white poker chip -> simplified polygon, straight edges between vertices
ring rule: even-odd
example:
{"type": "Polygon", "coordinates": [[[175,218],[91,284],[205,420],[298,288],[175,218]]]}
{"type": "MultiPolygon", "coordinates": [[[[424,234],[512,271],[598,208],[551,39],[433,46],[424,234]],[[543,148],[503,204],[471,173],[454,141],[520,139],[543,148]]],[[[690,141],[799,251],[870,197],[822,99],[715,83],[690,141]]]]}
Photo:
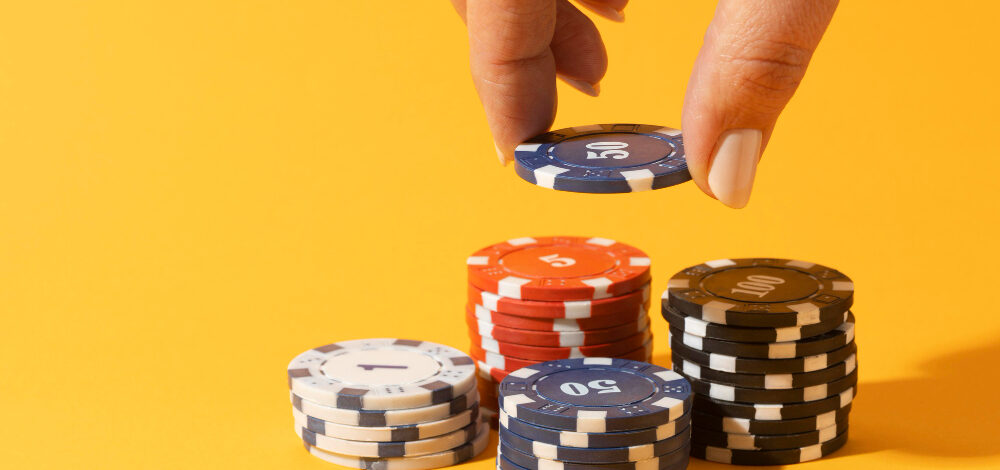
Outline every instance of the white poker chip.
{"type": "Polygon", "coordinates": [[[349,410],[388,410],[423,407],[448,402],[472,389],[475,384],[475,365],[473,359],[458,349],[430,342],[387,338],[379,338],[338,342],[312,349],[297,356],[288,366],[289,387],[294,394],[318,404],[349,410]]]}
{"type": "Polygon", "coordinates": [[[364,427],[345,425],[327,421],[310,416],[293,409],[293,416],[296,423],[301,423],[309,430],[318,434],[355,441],[389,442],[416,441],[446,434],[458,430],[476,422],[479,417],[479,404],[475,402],[473,406],[453,416],[440,420],[423,423],[398,426],[374,427],[364,427]]]}
{"type": "Polygon", "coordinates": [[[477,433],[474,439],[457,447],[441,452],[411,457],[383,458],[374,458],[360,457],[324,451],[304,440],[304,446],[315,457],[334,464],[353,468],[375,470],[423,470],[451,466],[470,460],[484,451],[489,442],[490,434],[488,424],[484,421],[479,424],[477,433]]]}
{"type": "Polygon", "coordinates": [[[306,415],[326,421],[343,425],[363,427],[386,427],[411,425],[440,420],[453,416],[478,404],[479,396],[478,390],[474,387],[463,395],[448,402],[424,407],[393,410],[349,410],[318,404],[302,398],[290,392],[290,398],[294,409],[306,415]]]}
{"type": "Polygon", "coordinates": [[[346,439],[319,434],[306,428],[307,424],[296,419],[295,424],[295,433],[307,443],[324,451],[361,457],[384,458],[411,457],[441,452],[458,447],[473,440],[477,434],[481,423],[475,422],[453,432],[421,440],[407,441],[371,442],[346,439]]]}

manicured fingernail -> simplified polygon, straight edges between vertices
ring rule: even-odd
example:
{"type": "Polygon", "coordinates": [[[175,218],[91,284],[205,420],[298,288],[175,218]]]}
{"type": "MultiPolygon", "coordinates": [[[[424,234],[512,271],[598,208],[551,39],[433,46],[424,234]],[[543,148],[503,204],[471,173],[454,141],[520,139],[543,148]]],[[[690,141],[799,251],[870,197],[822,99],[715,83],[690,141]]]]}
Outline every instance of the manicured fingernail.
{"type": "Polygon", "coordinates": [[[760,149],[762,138],[762,131],[754,129],[735,129],[724,132],[719,139],[716,152],[713,158],[708,177],[709,187],[720,202],[732,208],[742,208],[746,206],[749,200],[759,159],[760,149]]]}
{"type": "Polygon", "coordinates": [[[560,75],[557,76],[566,83],[577,90],[592,97],[597,97],[600,93],[600,84],[598,83],[592,84],[584,81],[571,78],[560,75]]]}
{"type": "Polygon", "coordinates": [[[495,149],[499,160],[501,165],[506,166],[507,165],[509,161],[505,154],[504,154],[496,143],[494,143],[495,149]]]}
{"type": "Polygon", "coordinates": [[[579,3],[598,15],[610,20],[617,22],[624,22],[625,19],[623,10],[616,10],[610,6],[593,3],[584,0],[579,3]]]}

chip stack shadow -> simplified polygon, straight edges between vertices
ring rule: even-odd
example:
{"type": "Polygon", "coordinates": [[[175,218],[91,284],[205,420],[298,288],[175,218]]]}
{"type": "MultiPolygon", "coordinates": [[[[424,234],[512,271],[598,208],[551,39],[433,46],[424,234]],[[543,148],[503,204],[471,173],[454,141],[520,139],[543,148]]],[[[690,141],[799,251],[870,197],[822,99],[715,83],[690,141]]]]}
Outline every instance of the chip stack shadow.
{"type": "Polygon", "coordinates": [[[501,381],[499,389],[499,443],[496,466],[502,470],[545,470],[554,469],[577,470],[611,469],[630,470],[683,470],[687,466],[690,448],[692,394],[689,382],[674,371],[643,362],[608,358],[582,358],[545,362],[511,372],[501,381]]]}
{"type": "Polygon", "coordinates": [[[288,366],[288,382],[293,409],[294,428],[309,453],[318,458],[342,466],[364,469],[415,470],[445,467],[469,460],[483,451],[489,443],[489,427],[481,412],[475,378],[475,364],[469,356],[454,348],[424,341],[379,338],[339,342],[312,349],[297,356],[288,366]]]}
{"type": "Polygon", "coordinates": [[[496,419],[498,383],[512,371],[544,361],[582,357],[615,357],[647,362],[653,349],[648,314],[649,303],[650,261],[647,255],[637,248],[610,239],[561,236],[511,239],[479,250],[468,258],[468,296],[465,315],[471,342],[470,351],[479,368],[479,386],[483,405],[496,419]]]}
{"type": "Polygon", "coordinates": [[[689,379],[695,396],[692,414],[692,456],[711,461],[742,465],[784,465],[819,459],[843,447],[848,438],[848,416],[858,387],[857,348],[854,342],[853,282],[841,272],[814,263],[783,259],[755,258],[715,260],[687,268],[672,277],[662,297],[662,315],[668,321],[674,370],[689,379]]]}

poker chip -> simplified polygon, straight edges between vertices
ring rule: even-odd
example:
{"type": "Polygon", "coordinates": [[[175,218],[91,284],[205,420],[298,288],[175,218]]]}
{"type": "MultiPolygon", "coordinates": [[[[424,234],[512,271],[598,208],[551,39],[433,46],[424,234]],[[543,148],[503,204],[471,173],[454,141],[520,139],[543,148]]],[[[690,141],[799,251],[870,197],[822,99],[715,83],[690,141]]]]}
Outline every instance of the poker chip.
{"type": "Polygon", "coordinates": [[[762,435],[727,433],[697,428],[692,429],[691,443],[737,450],[779,450],[805,447],[824,443],[833,439],[847,430],[849,421],[845,420],[818,430],[795,434],[779,435],[762,435]]]}
{"type": "Polygon", "coordinates": [[[746,388],[710,382],[693,378],[685,375],[691,383],[691,387],[694,392],[722,401],[762,404],[791,403],[810,402],[837,395],[856,386],[858,379],[857,370],[846,376],[828,383],[802,388],[780,389],[768,389],[746,388]]]}
{"type": "Polygon", "coordinates": [[[650,261],[647,255],[637,248],[605,238],[565,237],[516,238],[490,246],[476,252],[467,259],[469,282],[479,289],[505,297],[517,299],[555,301],[603,299],[622,295],[638,290],[650,281],[650,261]]]}
{"type": "Polygon", "coordinates": [[[811,325],[776,328],[758,327],[745,327],[722,325],[708,322],[678,313],[671,306],[664,306],[661,311],[663,316],[672,327],[686,333],[696,336],[728,341],[751,343],[770,343],[796,341],[817,336],[834,330],[841,326],[848,318],[848,312],[843,313],[840,318],[811,325]]]}
{"type": "Polygon", "coordinates": [[[684,470],[687,466],[689,459],[689,445],[674,452],[650,459],[631,462],[624,462],[595,464],[568,462],[539,458],[531,456],[512,448],[501,441],[498,447],[498,455],[497,460],[499,468],[507,470],[527,469],[532,470],[546,470],[550,469],[559,470],[608,470],[684,470]]]}
{"type": "Polygon", "coordinates": [[[328,422],[351,426],[370,427],[405,426],[440,420],[453,416],[476,405],[479,401],[479,396],[475,388],[451,401],[426,407],[394,410],[347,410],[318,404],[302,398],[290,392],[290,396],[294,409],[306,415],[328,422]]]}
{"type": "Polygon", "coordinates": [[[676,420],[667,422],[656,427],[636,430],[604,433],[596,433],[561,431],[534,425],[518,419],[511,418],[504,411],[499,412],[499,424],[513,433],[530,440],[545,444],[568,447],[589,448],[599,448],[626,447],[643,444],[651,444],[677,435],[689,427],[691,420],[691,415],[682,416],[676,420]]]}
{"type": "Polygon", "coordinates": [[[738,450],[700,444],[691,444],[691,456],[714,462],[741,465],[789,465],[819,459],[832,453],[844,446],[848,439],[848,430],[832,439],[823,443],[805,447],[781,450],[738,450]]]}
{"type": "Polygon", "coordinates": [[[856,355],[852,354],[844,361],[833,365],[825,369],[810,372],[790,374],[745,374],[725,372],[701,366],[686,360],[678,355],[674,355],[673,360],[676,370],[680,370],[685,376],[710,382],[749,388],[762,389],[796,389],[827,384],[845,377],[856,370],[856,355]]]}
{"type": "MultiPolygon", "coordinates": [[[[470,353],[472,357],[478,361],[482,362],[494,369],[501,369],[505,371],[512,371],[532,366],[544,361],[542,360],[523,359],[487,351],[475,344],[470,345],[470,353]]],[[[652,350],[652,338],[641,347],[627,353],[618,355],[615,357],[629,360],[642,361],[648,360],[652,350]]]]}
{"type": "Polygon", "coordinates": [[[782,259],[751,258],[715,260],[687,268],[671,277],[663,302],[682,314],[711,323],[751,327],[798,327],[837,320],[846,312],[853,302],[854,285],[850,278],[831,268],[810,262],[782,259]]]}
{"type": "Polygon", "coordinates": [[[378,457],[382,458],[416,456],[445,451],[459,446],[470,441],[476,436],[480,423],[473,423],[461,429],[442,435],[414,441],[376,442],[358,441],[333,437],[317,433],[308,429],[305,422],[296,421],[296,431],[305,442],[324,451],[362,457],[378,457]]]}
{"type": "Polygon", "coordinates": [[[649,291],[648,283],[636,290],[619,296],[593,300],[540,301],[505,297],[481,289],[469,284],[469,304],[479,305],[488,310],[506,314],[535,318],[572,319],[587,319],[621,314],[630,311],[644,311],[648,310],[650,298],[649,291]]]}
{"type": "Polygon", "coordinates": [[[855,396],[856,386],[836,395],[815,401],[786,404],[753,404],[729,402],[715,399],[699,394],[694,394],[694,407],[698,410],[712,415],[759,420],[789,420],[810,417],[837,410],[849,405],[855,396]]]}
{"type": "Polygon", "coordinates": [[[566,462],[601,464],[638,461],[651,459],[678,450],[687,446],[691,438],[690,428],[686,428],[678,434],[653,443],[635,445],[624,447],[600,448],[584,448],[554,445],[531,440],[520,436],[501,426],[499,433],[499,438],[502,443],[527,455],[545,459],[566,462]]]}
{"type": "Polygon", "coordinates": [[[712,339],[693,335],[671,327],[670,332],[673,337],[679,339],[687,347],[703,351],[747,358],[776,359],[800,357],[826,353],[847,345],[854,340],[854,330],[855,320],[853,314],[848,313],[846,322],[832,330],[813,337],[804,338],[800,340],[770,343],[745,343],[712,339]]]}
{"type": "Polygon", "coordinates": [[[695,426],[700,428],[736,434],[775,435],[795,434],[809,432],[825,428],[847,419],[851,410],[851,405],[849,404],[841,408],[817,415],[797,419],[781,420],[757,420],[713,415],[694,410],[691,419],[695,426]]]}
{"type": "Polygon", "coordinates": [[[801,373],[821,370],[843,361],[856,353],[857,347],[853,342],[839,349],[826,353],[810,356],[795,358],[773,359],[752,359],[705,352],[689,348],[674,339],[671,343],[672,352],[687,361],[692,362],[701,366],[725,372],[757,374],[780,373],[801,373]]]}
{"type": "Polygon", "coordinates": [[[352,468],[376,470],[423,470],[451,466],[470,460],[484,451],[488,444],[490,435],[489,428],[485,423],[481,423],[474,439],[460,446],[441,452],[410,457],[388,458],[375,458],[361,457],[335,453],[324,451],[304,441],[304,446],[313,456],[334,464],[352,468]]]}
{"type": "Polygon", "coordinates": [[[470,332],[470,338],[473,344],[478,346],[485,351],[523,359],[540,361],[586,357],[607,357],[625,354],[640,347],[651,339],[651,335],[647,328],[639,332],[611,343],[583,346],[566,347],[558,346],[533,346],[502,342],[494,339],[481,337],[470,332]]]}
{"type": "Polygon", "coordinates": [[[289,387],[293,393],[308,400],[334,407],[354,410],[369,409],[383,410],[422,407],[450,401],[471,389],[474,385],[475,367],[471,358],[457,349],[429,342],[383,338],[334,343],[304,352],[291,361],[288,367],[289,387]]]}
{"type": "Polygon", "coordinates": [[[523,330],[498,326],[483,320],[478,320],[469,324],[470,331],[484,340],[491,340],[505,343],[546,347],[568,347],[591,346],[616,342],[646,331],[649,325],[648,316],[637,321],[607,328],[592,330],[562,331],[556,332],[523,330]]]}
{"type": "Polygon", "coordinates": [[[665,188],[691,180],[686,162],[681,131],[666,127],[638,124],[597,124],[550,131],[527,140],[515,148],[516,173],[523,179],[533,184],[555,190],[588,193],[623,193],[665,188]]]}
{"type": "Polygon", "coordinates": [[[305,414],[297,410],[293,410],[293,416],[296,423],[303,423],[305,428],[317,434],[329,436],[334,436],[353,441],[379,441],[390,442],[422,440],[456,431],[477,422],[479,415],[479,404],[471,408],[442,420],[403,426],[367,427],[349,426],[322,420],[305,414]]]}
{"type": "Polygon", "coordinates": [[[499,395],[499,407],[510,416],[543,427],[578,432],[604,432],[627,431],[658,426],[666,422],[676,420],[690,409],[692,396],[689,382],[675,372],[651,364],[621,359],[605,358],[581,358],[545,362],[517,370],[506,376],[500,384],[499,395]]]}
{"type": "Polygon", "coordinates": [[[648,302],[633,311],[622,311],[612,315],[605,315],[594,317],[576,319],[558,318],[541,318],[521,316],[492,311],[478,304],[467,305],[466,316],[467,322],[486,321],[498,327],[512,328],[522,330],[554,332],[571,332],[575,331],[601,329],[633,323],[647,317],[648,302]]]}

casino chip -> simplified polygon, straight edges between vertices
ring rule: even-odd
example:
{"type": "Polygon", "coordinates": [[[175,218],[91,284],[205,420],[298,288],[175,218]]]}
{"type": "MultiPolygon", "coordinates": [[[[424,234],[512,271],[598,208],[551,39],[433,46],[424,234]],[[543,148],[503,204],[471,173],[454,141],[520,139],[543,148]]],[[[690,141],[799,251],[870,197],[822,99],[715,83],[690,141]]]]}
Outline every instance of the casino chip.
{"type": "Polygon", "coordinates": [[[288,367],[289,386],[293,393],[311,401],[350,410],[373,409],[386,410],[427,406],[450,401],[474,387],[475,366],[471,358],[457,349],[428,342],[381,338],[334,343],[307,351],[292,360],[288,367]]]}
{"type": "Polygon", "coordinates": [[[532,318],[575,319],[595,319],[624,313],[630,311],[644,312],[648,310],[649,304],[649,283],[637,290],[615,297],[591,300],[544,301],[526,300],[504,297],[478,288],[472,285],[468,286],[470,303],[491,311],[532,318]]]}
{"type": "Polygon", "coordinates": [[[692,443],[691,455],[696,457],[715,462],[740,465],[789,465],[819,459],[836,451],[846,444],[848,437],[848,431],[846,430],[841,434],[830,440],[823,443],[800,448],[796,448],[781,450],[738,450],[692,443]]]}
{"type": "Polygon", "coordinates": [[[507,470],[517,470],[521,469],[536,470],[546,470],[550,469],[563,470],[683,470],[687,467],[689,459],[690,445],[671,453],[649,459],[631,462],[608,463],[598,464],[567,462],[558,461],[534,457],[512,448],[501,441],[498,450],[497,462],[499,468],[507,470]]]}
{"type": "Polygon", "coordinates": [[[675,420],[688,411],[691,405],[691,391],[689,382],[675,372],[651,364],[621,359],[601,358],[584,358],[545,362],[511,372],[500,384],[499,405],[509,416],[540,426],[576,432],[604,432],[627,431],[657,426],[666,422],[675,420]]]}
{"type": "Polygon", "coordinates": [[[474,406],[478,406],[479,400],[479,395],[476,389],[472,389],[463,395],[451,401],[426,407],[394,410],[348,410],[323,405],[306,400],[290,392],[292,404],[294,409],[308,416],[329,422],[351,426],[368,427],[397,427],[441,420],[458,414],[474,406]]]}
{"type": "Polygon", "coordinates": [[[683,138],[679,130],[664,127],[638,124],[599,124],[556,130],[529,139],[515,149],[516,172],[520,177],[533,184],[556,190],[589,193],[623,193],[665,188],[691,180],[684,155],[683,138]]]}
{"type": "MultiPolygon", "coordinates": [[[[501,369],[505,371],[511,371],[531,366],[543,361],[539,360],[518,358],[495,353],[484,350],[476,344],[470,345],[470,353],[476,360],[481,362],[494,369],[501,369]]],[[[652,351],[652,339],[650,339],[644,345],[637,349],[623,354],[617,355],[618,358],[637,361],[645,361],[649,359],[652,351]]]]}
{"type": "Polygon", "coordinates": [[[667,304],[661,308],[662,315],[673,328],[695,336],[734,342],[755,343],[768,343],[796,341],[817,336],[835,330],[847,321],[849,315],[846,311],[841,318],[815,324],[798,327],[767,328],[763,327],[740,327],[717,324],[686,316],[677,312],[667,304]]]}
{"type": "Polygon", "coordinates": [[[700,412],[696,410],[692,412],[692,418],[698,422],[700,428],[735,434],[776,435],[783,435],[796,434],[818,430],[826,428],[838,422],[846,421],[852,406],[850,404],[836,410],[805,418],[784,420],[757,420],[719,416],[700,412]]]}
{"type": "Polygon", "coordinates": [[[467,305],[466,312],[467,323],[473,322],[484,321],[499,327],[516,329],[520,331],[567,332],[583,331],[609,328],[637,322],[647,318],[648,304],[633,311],[622,311],[615,314],[596,317],[576,319],[556,318],[540,318],[521,316],[490,310],[480,305],[467,305]]]}
{"type": "Polygon", "coordinates": [[[702,366],[725,372],[757,374],[780,373],[801,373],[821,370],[843,361],[856,353],[857,348],[853,342],[839,349],[827,353],[797,358],[769,359],[761,359],[743,358],[711,353],[688,348],[678,341],[671,341],[671,347],[674,353],[684,359],[702,366]]]}
{"type": "Polygon", "coordinates": [[[545,459],[567,462],[605,464],[646,460],[661,456],[678,450],[687,446],[691,439],[691,428],[686,428],[678,434],[653,443],[640,444],[624,447],[600,448],[585,448],[553,445],[530,440],[510,431],[502,426],[499,432],[499,438],[502,443],[527,455],[545,459]]]}
{"type": "Polygon", "coordinates": [[[674,353],[672,362],[680,367],[678,368],[685,376],[714,383],[719,383],[742,387],[761,389],[785,389],[802,388],[826,384],[844,377],[856,370],[856,355],[852,354],[844,361],[833,365],[825,369],[809,372],[790,374],[746,374],[725,372],[710,368],[704,367],[686,360],[681,356],[674,353]]]}
{"type": "Polygon", "coordinates": [[[639,321],[602,329],[552,332],[548,331],[529,331],[497,326],[484,320],[477,320],[471,323],[467,322],[473,337],[478,336],[485,340],[514,344],[545,347],[570,347],[591,346],[621,341],[628,337],[648,331],[649,318],[643,318],[639,321]]]}
{"type": "Polygon", "coordinates": [[[855,317],[849,310],[853,305],[854,284],[845,274],[828,267],[801,261],[768,258],[716,260],[690,267],[674,275],[662,297],[661,312],[668,322],[674,370],[689,380],[693,393],[692,420],[692,455],[710,461],[749,465],[789,464],[819,458],[841,447],[847,439],[848,417],[858,384],[857,347],[854,341],[855,317]]]}
{"type": "Polygon", "coordinates": [[[593,448],[627,447],[637,445],[654,443],[677,435],[689,427],[690,423],[690,415],[686,415],[653,428],[646,428],[633,431],[627,431],[604,433],[593,433],[561,431],[531,424],[521,420],[511,418],[505,412],[500,411],[499,424],[513,433],[526,439],[545,444],[568,447],[593,448]]]}
{"type": "Polygon", "coordinates": [[[744,343],[706,338],[690,334],[674,328],[669,329],[672,336],[680,339],[685,346],[693,349],[727,355],[748,358],[776,359],[800,357],[826,353],[842,347],[854,341],[854,328],[855,320],[853,315],[848,313],[847,321],[835,329],[819,335],[794,341],[767,343],[744,343]]]}
{"type": "Polygon", "coordinates": [[[692,443],[737,450],[779,450],[805,447],[824,443],[833,439],[847,430],[849,421],[844,420],[818,430],[795,434],[779,435],[760,435],[727,433],[697,428],[692,429],[692,443]]]}
{"type": "Polygon", "coordinates": [[[470,459],[485,448],[489,440],[488,423],[481,417],[479,394],[475,386],[475,365],[471,357],[453,348],[428,342],[382,338],[340,342],[310,350],[293,359],[288,368],[288,383],[292,395],[294,430],[312,455],[336,464],[364,469],[427,469],[450,465],[470,459]]]}
{"type": "Polygon", "coordinates": [[[470,460],[484,451],[489,443],[490,432],[487,425],[482,423],[476,436],[473,440],[455,448],[442,452],[411,457],[389,458],[369,458],[326,452],[304,441],[305,447],[313,456],[334,464],[352,468],[376,470],[421,470],[445,467],[455,465],[470,460]]]}
{"type": "Polygon", "coordinates": [[[646,328],[638,332],[622,339],[609,343],[584,346],[531,346],[522,344],[508,343],[489,338],[480,337],[470,332],[470,338],[473,344],[479,346],[482,350],[507,356],[539,361],[586,357],[605,357],[622,355],[641,347],[653,337],[646,328]]]}
{"type": "Polygon", "coordinates": [[[642,288],[650,279],[650,261],[647,255],[636,248],[606,238],[562,237],[515,238],[480,250],[467,259],[469,282],[479,289],[509,298],[554,301],[603,299],[627,294],[642,288]]]}
{"type": "Polygon", "coordinates": [[[674,275],[669,281],[663,300],[682,314],[709,322],[727,325],[755,327],[786,327],[811,325],[838,319],[846,312],[853,302],[854,283],[845,275],[830,268],[810,262],[779,259],[754,258],[750,259],[727,259],[712,261],[688,268],[674,275]]]}

